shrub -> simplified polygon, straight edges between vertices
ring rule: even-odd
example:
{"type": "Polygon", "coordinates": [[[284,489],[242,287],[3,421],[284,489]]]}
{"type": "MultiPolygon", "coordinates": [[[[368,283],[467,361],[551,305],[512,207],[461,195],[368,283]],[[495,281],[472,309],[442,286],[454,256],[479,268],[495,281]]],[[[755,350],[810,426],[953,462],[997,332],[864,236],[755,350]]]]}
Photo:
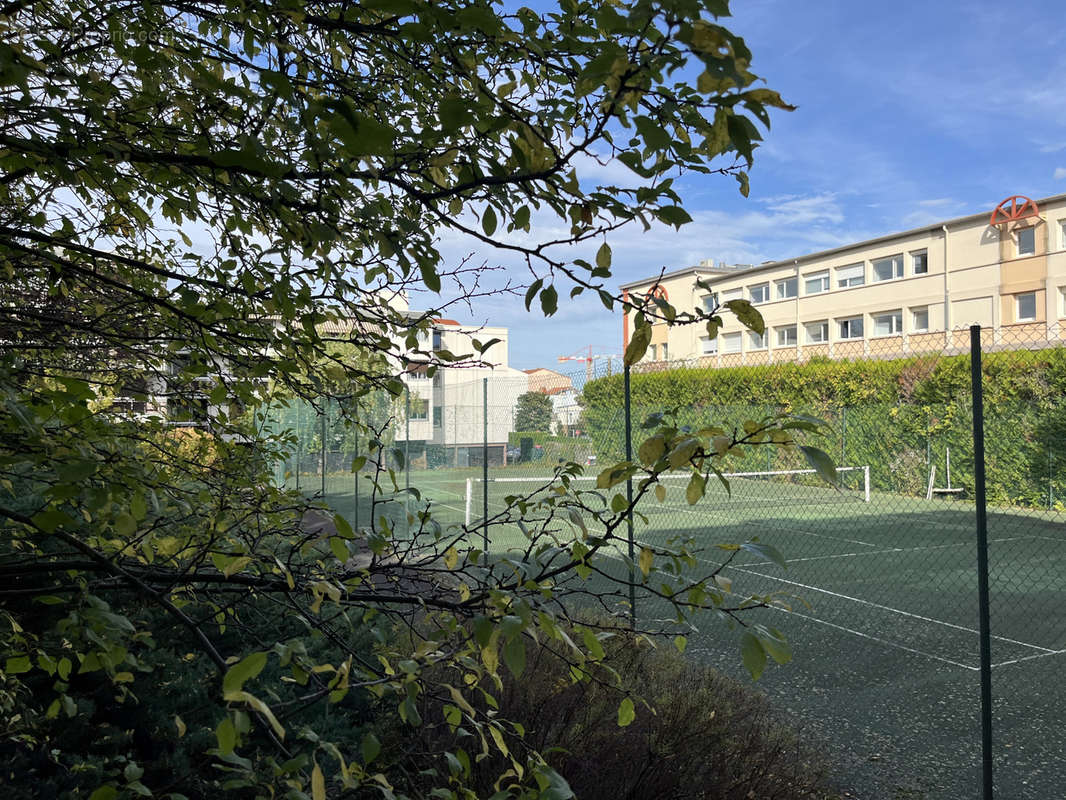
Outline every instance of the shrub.
{"type": "MultiPolygon", "coordinates": [[[[536,648],[521,679],[505,676],[498,715],[523,725],[525,736],[510,743],[512,749],[526,745],[547,754],[548,762],[565,777],[579,800],[618,800],[622,798],[690,798],[694,800],[805,800],[828,797],[827,764],[815,747],[775,714],[762,694],[709,668],[685,659],[670,646],[655,648],[644,639],[619,631],[605,643],[606,656],[600,668],[575,683],[570,664],[544,646],[536,648]],[[637,718],[626,727],[618,727],[619,700],[629,694],[637,699],[637,718]],[[609,670],[621,677],[617,689],[609,670]]],[[[460,728],[453,732],[445,725],[425,727],[427,752],[459,748],[480,749],[460,728]]],[[[490,797],[495,790],[486,777],[500,774],[499,764],[490,763],[495,756],[472,764],[480,797],[490,797]]],[[[426,709],[426,721],[441,720],[441,710],[426,709]]]]}

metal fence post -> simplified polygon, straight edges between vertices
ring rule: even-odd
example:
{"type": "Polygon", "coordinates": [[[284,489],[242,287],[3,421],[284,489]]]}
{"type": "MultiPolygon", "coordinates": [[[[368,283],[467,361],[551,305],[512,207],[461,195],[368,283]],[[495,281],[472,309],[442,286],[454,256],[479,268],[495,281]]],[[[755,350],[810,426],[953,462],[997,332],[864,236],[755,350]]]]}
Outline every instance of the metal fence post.
{"type": "MultiPolygon", "coordinates": [[[[630,621],[632,627],[636,628],[636,604],[634,560],[635,556],[634,531],[632,507],[633,499],[633,484],[631,476],[626,482],[627,500],[629,507],[627,514],[627,531],[628,537],[630,621]]],[[[626,460],[631,462],[633,458],[632,438],[630,366],[627,362],[624,366],[624,415],[626,460]]]]}
{"type": "Polygon", "coordinates": [[[295,488],[298,493],[300,489],[300,473],[302,454],[302,446],[303,444],[301,426],[302,420],[302,400],[296,400],[296,434],[297,440],[296,447],[295,472],[295,488]]]}
{"type": "Polygon", "coordinates": [[[410,388],[409,384],[405,384],[405,432],[404,455],[405,477],[405,496],[404,503],[405,513],[409,513],[410,489],[410,454],[409,450],[410,436],[410,388]]]}
{"type": "MultiPolygon", "coordinates": [[[[354,468],[355,478],[355,485],[352,487],[354,503],[352,514],[352,525],[357,531],[359,528],[359,470],[354,468]]],[[[354,428],[352,435],[352,460],[353,464],[359,456],[359,428],[354,428]]],[[[359,420],[359,415],[356,411],[356,419],[359,420]]]]}
{"type": "Polygon", "coordinates": [[[981,341],[981,326],[973,325],[970,329],[971,370],[973,417],[974,461],[978,570],[981,704],[982,757],[982,800],[992,800],[993,793],[992,711],[990,627],[988,557],[988,542],[986,496],[981,341]]]}
{"type": "Polygon", "coordinates": [[[483,485],[483,524],[484,550],[487,555],[489,549],[488,518],[488,420],[487,416],[488,404],[488,377],[483,379],[483,444],[482,453],[483,467],[482,471],[483,485]]]}
{"type": "Polygon", "coordinates": [[[320,439],[321,493],[321,497],[325,499],[326,493],[326,472],[327,460],[326,437],[328,409],[328,401],[320,416],[320,439]]]}

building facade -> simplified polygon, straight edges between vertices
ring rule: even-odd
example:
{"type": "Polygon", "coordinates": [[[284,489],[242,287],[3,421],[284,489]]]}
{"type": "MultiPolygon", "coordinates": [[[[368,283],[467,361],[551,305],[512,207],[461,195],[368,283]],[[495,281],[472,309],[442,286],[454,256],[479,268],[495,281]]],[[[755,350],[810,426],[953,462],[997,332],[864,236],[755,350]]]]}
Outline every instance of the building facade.
{"type": "MultiPolygon", "coordinates": [[[[1021,197],[1008,198],[997,209],[807,255],[757,265],[715,266],[712,261],[621,286],[625,295],[635,298],[656,294],[664,297],[679,311],[710,310],[732,299],[746,299],[758,308],[767,326],[763,336],[748,330],[728,313],[722,314],[725,324],[716,338],[708,337],[705,326],[655,324],[645,364],[686,358],[710,367],[806,360],[812,357],[851,358],[960,348],[968,342],[966,327],[976,323],[989,330],[989,344],[1059,341],[1066,321],[1066,194],[1034,201],[1021,197]]],[[[627,345],[630,332],[627,317],[622,337],[627,345]]]]}
{"type": "Polygon", "coordinates": [[[517,397],[529,390],[529,375],[508,365],[508,329],[503,327],[475,327],[462,325],[452,320],[437,319],[420,349],[445,350],[455,354],[474,353],[472,338],[483,340],[498,339],[486,352],[484,358],[491,366],[464,368],[439,367],[431,378],[421,369],[409,367],[404,376],[409,395],[403,409],[410,409],[408,418],[397,425],[396,440],[418,445],[414,459],[421,466],[467,466],[481,463],[487,439],[490,463],[506,463],[509,434],[512,433],[517,397]]]}

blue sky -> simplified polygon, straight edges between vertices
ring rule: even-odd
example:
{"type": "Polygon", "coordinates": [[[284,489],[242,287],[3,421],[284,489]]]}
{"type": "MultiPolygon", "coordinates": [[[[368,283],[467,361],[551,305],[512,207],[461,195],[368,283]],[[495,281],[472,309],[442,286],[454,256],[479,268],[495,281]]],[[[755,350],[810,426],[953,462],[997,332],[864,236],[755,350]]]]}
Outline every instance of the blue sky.
{"type": "MultiPolygon", "coordinates": [[[[1013,193],[1038,198],[1066,192],[1066,39],[1061,0],[1006,2],[943,0],[872,3],[859,0],[733,0],[734,18],[724,23],[745,38],[754,55],[752,69],[798,109],[776,114],[764,144],[756,153],[749,198],[740,197],[732,178],[697,177],[679,182],[685,203],[695,221],[678,232],[663,227],[642,235],[636,228],[613,237],[615,285],[710,258],[740,264],[794,256],[962,215],[987,211],[1013,193]]],[[[557,365],[556,358],[591,344],[620,351],[622,321],[591,298],[564,304],[552,319],[525,312],[521,299],[495,298],[468,308],[454,307],[449,315],[462,321],[510,327],[510,365],[578,370],[580,365],[557,365]]],[[[475,253],[475,262],[493,257],[475,253]]]]}

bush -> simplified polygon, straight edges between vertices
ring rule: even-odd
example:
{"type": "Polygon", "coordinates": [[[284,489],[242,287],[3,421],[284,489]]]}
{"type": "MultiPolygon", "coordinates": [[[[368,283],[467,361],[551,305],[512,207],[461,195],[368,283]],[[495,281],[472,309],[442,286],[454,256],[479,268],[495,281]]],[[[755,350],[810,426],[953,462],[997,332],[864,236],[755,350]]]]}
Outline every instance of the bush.
{"type": "MultiPolygon", "coordinates": [[[[568,782],[579,800],[618,800],[624,798],[691,798],[695,800],[768,800],[808,800],[828,797],[827,764],[813,743],[807,742],[773,712],[762,694],[707,667],[687,661],[670,646],[658,648],[626,632],[618,632],[605,643],[606,656],[599,670],[574,683],[570,664],[545,647],[538,646],[520,680],[506,675],[498,714],[523,725],[526,736],[511,743],[512,750],[525,745],[547,754],[548,761],[568,782]],[[629,693],[648,702],[650,708],[637,701],[637,717],[626,727],[618,727],[618,712],[620,700],[629,693]],[[619,673],[621,690],[614,688],[609,669],[619,673]]],[[[452,734],[447,727],[427,725],[424,732],[435,731],[423,744],[430,752],[455,748],[480,749],[461,728],[452,734]]],[[[500,775],[500,763],[490,763],[496,756],[472,764],[479,797],[488,797],[495,791],[487,777],[500,775]]],[[[426,721],[441,720],[441,710],[427,709],[426,721]]]]}
{"type": "MultiPolygon", "coordinates": [[[[816,415],[833,425],[834,433],[817,444],[841,464],[870,465],[873,488],[892,493],[924,495],[931,463],[937,466],[938,482],[943,481],[946,448],[951,448],[953,485],[973,489],[973,453],[969,355],[888,360],[825,361],[716,369],[685,368],[632,375],[632,407],[635,426],[650,412],[679,407],[681,424],[737,427],[744,421],[786,411],[816,415]]],[[[1066,383],[1066,347],[1031,351],[1002,351],[984,355],[984,399],[989,501],[1002,505],[1045,506],[1053,496],[1062,496],[1066,477],[1066,424],[1062,423],[1066,383]]],[[[581,395],[588,427],[601,464],[623,459],[622,376],[612,376],[587,383],[581,395]]],[[[749,448],[744,456],[724,465],[726,471],[804,468],[801,458],[778,452],[770,462],[760,448],[749,448]]]]}

